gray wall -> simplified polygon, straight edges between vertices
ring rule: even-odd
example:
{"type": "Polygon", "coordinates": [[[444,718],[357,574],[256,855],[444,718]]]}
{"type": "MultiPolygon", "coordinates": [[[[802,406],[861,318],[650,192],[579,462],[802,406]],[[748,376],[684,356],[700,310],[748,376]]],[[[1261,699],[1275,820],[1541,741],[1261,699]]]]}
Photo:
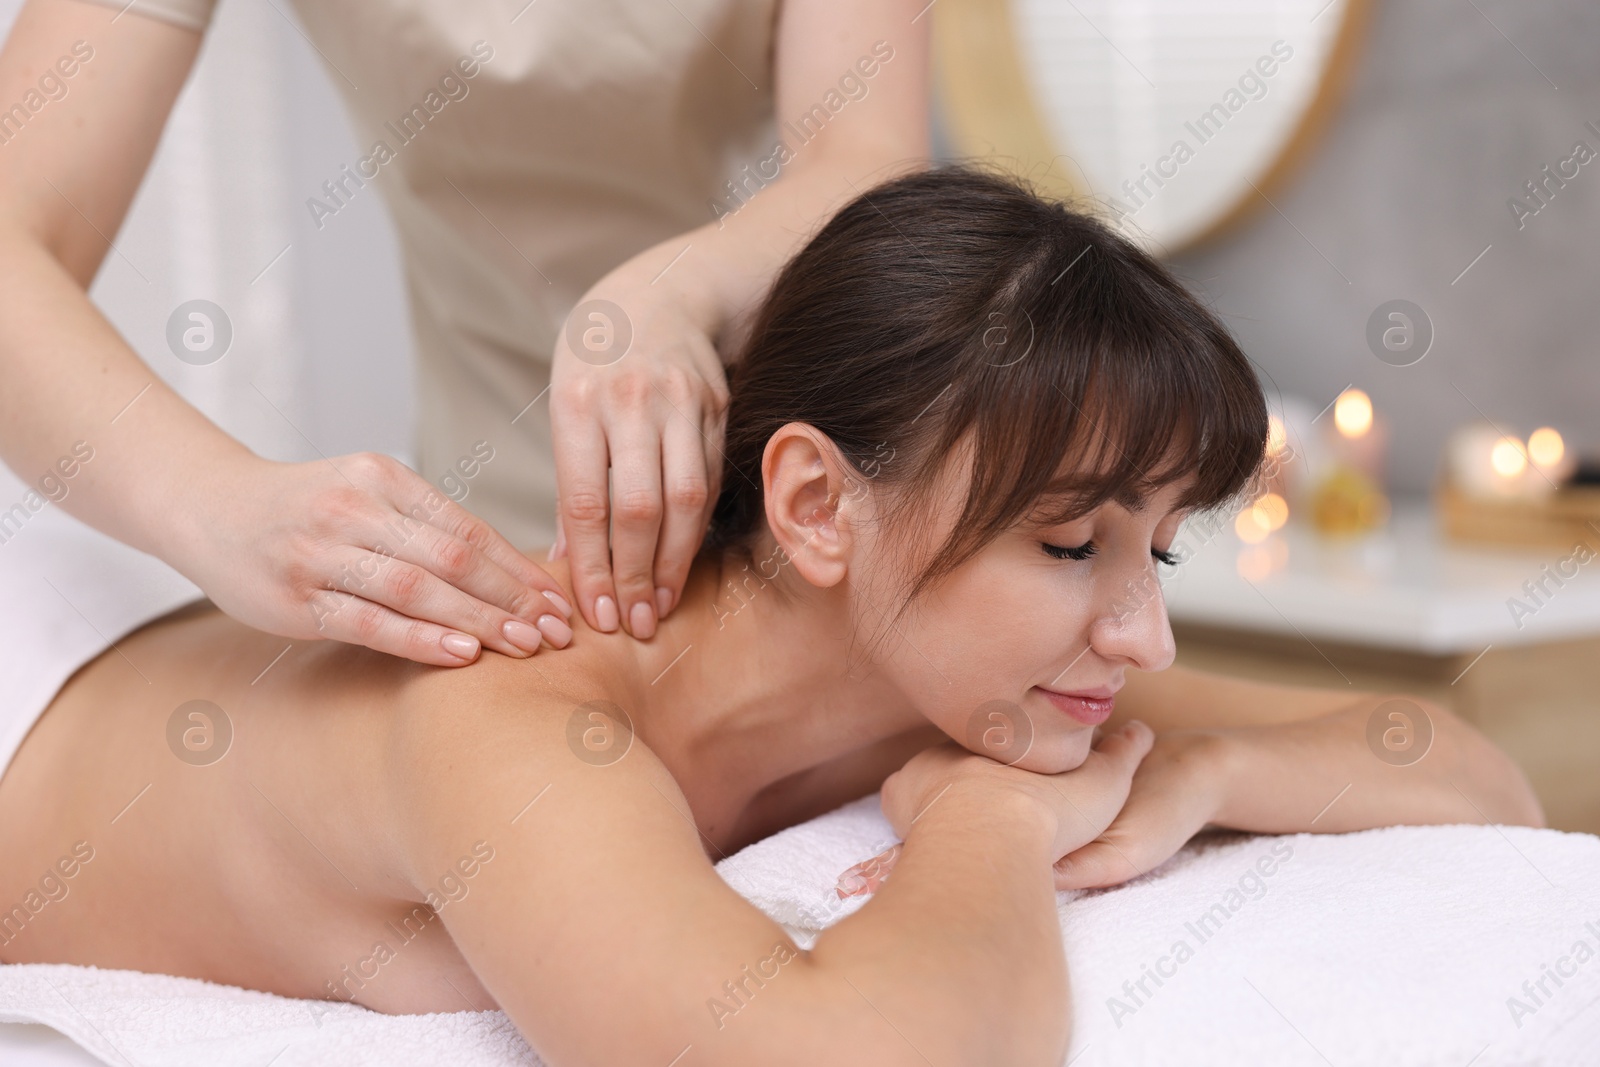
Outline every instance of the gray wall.
{"type": "Polygon", "coordinates": [[[1365,389],[1391,421],[1390,478],[1396,490],[1421,493],[1431,486],[1448,430],[1483,413],[1512,433],[1550,424],[1592,454],[1600,445],[1600,155],[1520,229],[1506,202],[1545,167],[1568,157],[1578,139],[1600,154],[1600,136],[1584,124],[1600,125],[1600,4],[1592,0],[1377,0],[1371,31],[1343,107],[1298,176],[1271,198],[1292,225],[1268,206],[1215,244],[1175,257],[1173,266],[1218,309],[1271,384],[1323,406],[1349,383],[1365,389]],[[1366,320],[1379,303],[1406,298],[1425,309],[1436,328],[1432,349],[1419,363],[1403,368],[1379,362],[1365,344],[1366,320]],[[1490,250],[1458,281],[1453,281],[1487,246],[1490,250]]]}

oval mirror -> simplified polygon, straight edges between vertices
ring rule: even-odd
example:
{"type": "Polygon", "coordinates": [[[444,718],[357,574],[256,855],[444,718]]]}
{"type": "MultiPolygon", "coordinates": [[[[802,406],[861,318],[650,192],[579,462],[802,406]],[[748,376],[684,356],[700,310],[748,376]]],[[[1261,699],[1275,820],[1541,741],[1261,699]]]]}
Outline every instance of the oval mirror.
{"type": "Polygon", "coordinates": [[[1139,243],[1168,255],[1207,240],[1266,204],[1327,122],[1353,63],[1369,15],[1369,0],[940,0],[932,9],[936,75],[946,136],[955,156],[989,158],[1028,175],[1054,196],[1095,198],[1139,243]]]}

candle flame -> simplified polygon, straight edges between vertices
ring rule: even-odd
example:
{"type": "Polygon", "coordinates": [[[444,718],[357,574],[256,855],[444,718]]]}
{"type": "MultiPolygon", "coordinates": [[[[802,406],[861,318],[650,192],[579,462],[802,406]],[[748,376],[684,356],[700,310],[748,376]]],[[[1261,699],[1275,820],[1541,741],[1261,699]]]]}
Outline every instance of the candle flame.
{"type": "Polygon", "coordinates": [[[1491,464],[1495,473],[1505,478],[1512,478],[1522,473],[1528,463],[1525,449],[1520,440],[1508,436],[1501,438],[1495,443],[1491,452],[1491,464]]]}
{"type": "Polygon", "coordinates": [[[1347,438],[1357,438],[1363,436],[1370,430],[1373,419],[1372,405],[1368,394],[1359,389],[1349,389],[1339,395],[1335,403],[1334,420],[1338,431],[1347,438]]]}
{"type": "Polygon", "coordinates": [[[1541,427],[1533,432],[1529,439],[1527,450],[1534,463],[1541,467],[1553,467],[1562,460],[1564,453],[1564,442],[1559,432],[1552,427],[1541,427]]]}

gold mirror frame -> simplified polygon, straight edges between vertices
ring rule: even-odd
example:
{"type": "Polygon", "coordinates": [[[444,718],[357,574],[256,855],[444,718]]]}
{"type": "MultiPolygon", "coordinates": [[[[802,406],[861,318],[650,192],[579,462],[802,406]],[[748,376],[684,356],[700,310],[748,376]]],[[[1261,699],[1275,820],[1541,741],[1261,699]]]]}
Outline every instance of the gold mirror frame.
{"type": "MultiPolygon", "coordinates": [[[[1074,201],[1093,200],[1089,188],[1057,164],[1072,156],[1054,142],[1029,85],[1018,48],[1011,0],[940,0],[931,12],[935,79],[948,137],[960,158],[1007,161],[1049,195],[1074,201]]],[[[1179,244],[1162,247],[1164,256],[1195,249],[1226,233],[1263,207],[1263,198],[1282,188],[1309,156],[1341,104],[1369,26],[1372,9],[1371,0],[1344,0],[1342,18],[1316,91],[1269,166],[1258,176],[1250,176],[1263,195],[1248,187],[1202,229],[1179,244]]]]}

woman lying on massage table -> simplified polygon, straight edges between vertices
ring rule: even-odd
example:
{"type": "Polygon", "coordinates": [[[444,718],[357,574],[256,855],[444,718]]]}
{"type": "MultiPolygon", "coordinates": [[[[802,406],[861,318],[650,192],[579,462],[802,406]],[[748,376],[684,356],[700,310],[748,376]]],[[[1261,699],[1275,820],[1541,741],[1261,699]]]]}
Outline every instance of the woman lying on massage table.
{"type": "MultiPolygon", "coordinates": [[[[1365,738],[1383,694],[1270,687],[1179,671],[1156,575],[1185,515],[1234,502],[1262,462],[1268,423],[1260,385],[1226,331],[1154,261],[1101,226],[1001,179],[950,169],[902,178],[847,205],[785,269],[758,315],[731,388],[726,473],[711,533],[677,610],[648,642],[580,627],[565,654],[435,670],[338,642],[285,645],[202,604],[147,626],[86,667],[57,695],[0,784],[0,905],[36,894],[42,875],[71,894],[0,921],[0,958],[167,972],[297,997],[347,999],[387,1013],[501,1007],[550,1064],[1059,1064],[1067,1044],[1068,969],[1057,927],[1055,888],[1118,884],[1160,863],[1207,825],[1270,833],[1489,820],[1541,826],[1541,810],[1516,766],[1441,706],[1416,702],[1434,730],[1426,757],[1401,767],[1376,757],[1365,738]],[[804,951],[716,876],[714,859],[877,789],[905,848],[874,898],[804,951]]],[[[403,594],[414,572],[395,560],[380,573],[403,594]]]]}

